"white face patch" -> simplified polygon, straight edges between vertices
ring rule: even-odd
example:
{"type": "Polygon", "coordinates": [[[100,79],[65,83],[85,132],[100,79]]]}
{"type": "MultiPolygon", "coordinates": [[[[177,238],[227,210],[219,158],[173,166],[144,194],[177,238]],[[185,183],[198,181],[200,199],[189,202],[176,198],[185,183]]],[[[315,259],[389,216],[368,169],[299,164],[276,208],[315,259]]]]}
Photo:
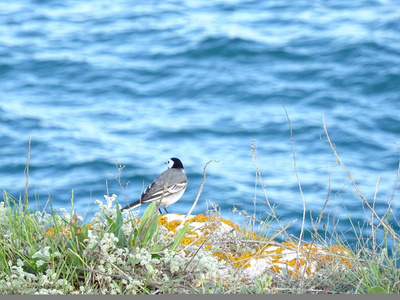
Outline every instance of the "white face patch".
{"type": "Polygon", "coordinates": [[[170,159],[169,159],[167,163],[168,169],[171,169],[173,166],[174,165],[174,161],[170,159]]]}

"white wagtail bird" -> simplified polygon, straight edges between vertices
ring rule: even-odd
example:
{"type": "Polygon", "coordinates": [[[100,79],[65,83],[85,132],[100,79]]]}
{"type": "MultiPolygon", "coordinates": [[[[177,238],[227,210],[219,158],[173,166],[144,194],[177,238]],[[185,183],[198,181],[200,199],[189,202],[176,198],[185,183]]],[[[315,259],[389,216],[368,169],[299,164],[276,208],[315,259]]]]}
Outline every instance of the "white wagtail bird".
{"type": "MultiPolygon", "coordinates": [[[[168,169],[159,175],[146,189],[141,195],[140,199],[126,206],[121,209],[122,212],[130,210],[142,204],[149,203],[154,201],[158,204],[161,199],[161,204],[168,214],[167,207],[168,206],[178,201],[182,196],[187,186],[187,179],[182,162],[177,158],[170,158],[166,164],[168,165],[168,169]]],[[[160,208],[160,213],[162,213],[160,208]]]]}

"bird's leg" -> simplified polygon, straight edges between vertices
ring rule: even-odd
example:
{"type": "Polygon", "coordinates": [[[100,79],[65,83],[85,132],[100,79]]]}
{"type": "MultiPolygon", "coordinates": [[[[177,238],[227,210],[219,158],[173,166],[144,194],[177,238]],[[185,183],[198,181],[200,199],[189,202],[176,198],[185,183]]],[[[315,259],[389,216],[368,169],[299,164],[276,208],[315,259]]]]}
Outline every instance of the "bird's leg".
{"type": "Polygon", "coordinates": [[[166,208],[165,206],[164,209],[167,214],[169,214],[169,213],[166,208]]]}

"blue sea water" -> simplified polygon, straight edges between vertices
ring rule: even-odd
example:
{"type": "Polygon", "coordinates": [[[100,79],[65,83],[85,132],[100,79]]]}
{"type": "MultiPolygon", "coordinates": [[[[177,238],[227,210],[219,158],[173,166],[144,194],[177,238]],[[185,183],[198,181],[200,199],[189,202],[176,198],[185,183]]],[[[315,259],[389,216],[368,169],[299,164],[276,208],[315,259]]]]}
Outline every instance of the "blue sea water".
{"type": "Polygon", "coordinates": [[[147,185],[167,167],[163,163],[174,155],[182,160],[189,179],[187,191],[179,202],[169,207],[170,212],[187,213],[196,197],[203,177],[203,167],[210,160],[220,161],[208,165],[206,182],[194,213],[205,213],[208,200],[219,206],[222,216],[240,223],[244,218],[232,212],[233,206],[264,219],[269,211],[260,182],[256,180],[251,145],[254,139],[257,151],[256,162],[265,183],[265,193],[283,223],[298,219],[288,230],[292,234],[299,236],[303,214],[303,201],[295,171],[289,123],[282,105],[283,101],[291,123],[296,165],[306,207],[306,228],[312,230],[310,217],[316,219],[330,190],[324,221],[335,225],[338,220],[343,231],[350,229],[349,217],[357,228],[369,221],[370,213],[357,194],[344,170],[337,163],[323,130],[323,116],[331,139],[343,163],[350,172],[363,195],[372,205],[378,180],[375,208],[380,215],[384,215],[390,200],[393,212],[390,219],[397,231],[400,206],[399,185],[395,186],[400,154],[400,4],[397,0],[273,1],[228,0],[206,1],[187,0],[165,1],[89,1],[67,0],[60,2],[32,0],[15,0],[0,2],[0,188],[17,197],[24,194],[28,139],[31,134],[29,185],[30,206],[44,208],[50,196],[55,208],[69,208],[73,189],[75,207],[80,215],[86,215],[88,221],[97,210],[96,199],[104,200],[103,195],[116,193],[121,204],[126,204],[126,198],[114,177],[118,174],[115,163],[125,166],[120,175],[129,201],[136,200],[147,185]]]}

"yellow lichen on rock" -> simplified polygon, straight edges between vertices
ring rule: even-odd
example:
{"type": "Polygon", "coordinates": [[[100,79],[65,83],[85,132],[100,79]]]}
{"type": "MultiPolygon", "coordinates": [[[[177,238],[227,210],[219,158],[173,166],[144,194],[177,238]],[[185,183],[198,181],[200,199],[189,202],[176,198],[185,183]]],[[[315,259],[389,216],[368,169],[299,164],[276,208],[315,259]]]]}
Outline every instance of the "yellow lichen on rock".
{"type": "MultiPolygon", "coordinates": [[[[284,269],[288,271],[289,275],[295,278],[300,276],[309,277],[313,276],[317,270],[329,264],[337,263],[341,262],[351,268],[348,258],[351,253],[344,248],[337,245],[326,247],[314,244],[297,244],[293,242],[284,242],[280,243],[274,242],[269,243],[267,239],[260,236],[253,232],[243,232],[239,226],[231,221],[215,216],[205,216],[201,214],[190,218],[186,221],[192,225],[189,228],[188,236],[183,239],[182,244],[186,245],[191,244],[200,244],[204,242],[207,245],[205,249],[212,251],[214,257],[236,268],[245,270],[249,277],[259,276],[268,271],[278,274],[284,269]],[[229,244],[229,243],[236,244],[236,249],[233,245],[231,250],[228,246],[222,251],[217,246],[222,243],[229,244]],[[237,249],[238,245],[246,242],[250,245],[237,249]],[[248,243],[249,239],[253,243],[248,243]],[[217,236],[220,240],[216,241],[217,236]]],[[[176,218],[166,214],[165,219],[171,218],[171,224],[166,223],[169,229],[172,223],[179,225],[176,218]]]]}

